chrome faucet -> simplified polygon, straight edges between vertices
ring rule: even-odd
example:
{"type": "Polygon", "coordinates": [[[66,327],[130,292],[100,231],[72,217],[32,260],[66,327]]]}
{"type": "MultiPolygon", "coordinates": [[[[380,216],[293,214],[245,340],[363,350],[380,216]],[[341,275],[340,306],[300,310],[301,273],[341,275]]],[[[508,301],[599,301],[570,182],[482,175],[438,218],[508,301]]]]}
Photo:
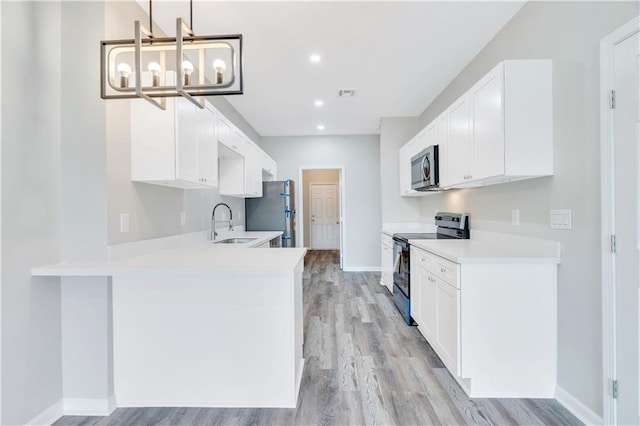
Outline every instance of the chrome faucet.
{"type": "Polygon", "coordinates": [[[218,234],[217,233],[215,229],[216,222],[215,217],[215,213],[216,209],[220,206],[225,206],[229,211],[229,221],[228,219],[229,226],[229,230],[233,232],[232,211],[231,209],[227,204],[223,203],[219,203],[214,206],[212,213],[211,222],[211,228],[210,239],[214,241],[218,234]]]}

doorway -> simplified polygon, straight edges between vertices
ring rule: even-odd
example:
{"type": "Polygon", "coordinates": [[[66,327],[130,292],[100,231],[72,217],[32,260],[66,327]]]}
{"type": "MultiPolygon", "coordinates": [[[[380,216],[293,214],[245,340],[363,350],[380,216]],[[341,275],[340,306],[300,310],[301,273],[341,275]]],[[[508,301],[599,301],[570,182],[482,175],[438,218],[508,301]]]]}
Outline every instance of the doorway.
{"type": "Polygon", "coordinates": [[[602,109],[601,113],[602,223],[603,348],[604,394],[604,424],[640,424],[640,219],[639,215],[640,171],[640,102],[638,93],[640,89],[640,24],[636,18],[601,41],[601,77],[602,109]]]}
{"type": "Polygon", "coordinates": [[[298,209],[298,222],[297,245],[307,247],[314,250],[339,250],[340,267],[343,268],[345,223],[344,216],[344,166],[299,166],[298,209]]]}

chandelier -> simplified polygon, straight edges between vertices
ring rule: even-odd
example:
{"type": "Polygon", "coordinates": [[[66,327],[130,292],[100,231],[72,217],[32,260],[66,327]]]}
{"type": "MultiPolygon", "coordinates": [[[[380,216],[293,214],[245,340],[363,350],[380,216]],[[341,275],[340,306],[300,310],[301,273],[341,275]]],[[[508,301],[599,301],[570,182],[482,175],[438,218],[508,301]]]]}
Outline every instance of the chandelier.
{"type": "Polygon", "coordinates": [[[204,108],[204,96],[234,95],[243,93],[243,69],[242,34],[229,35],[197,36],[192,31],[193,15],[193,6],[190,0],[190,26],[186,25],[182,18],[176,18],[176,38],[153,37],[152,0],[149,1],[149,30],[142,26],[139,20],[134,22],[134,39],[101,41],[101,99],[114,99],[142,98],[165,110],[166,97],[182,96],[201,108],[204,108]]]}

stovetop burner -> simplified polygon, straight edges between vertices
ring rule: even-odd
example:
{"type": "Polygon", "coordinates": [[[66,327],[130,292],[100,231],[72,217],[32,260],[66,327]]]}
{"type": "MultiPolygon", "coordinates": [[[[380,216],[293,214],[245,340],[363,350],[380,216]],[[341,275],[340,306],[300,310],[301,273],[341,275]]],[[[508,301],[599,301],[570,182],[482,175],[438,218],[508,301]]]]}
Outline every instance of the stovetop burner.
{"type": "Polygon", "coordinates": [[[459,237],[451,236],[443,234],[435,233],[397,233],[392,235],[395,238],[407,242],[412,239],[459,239],[459,237]]]}

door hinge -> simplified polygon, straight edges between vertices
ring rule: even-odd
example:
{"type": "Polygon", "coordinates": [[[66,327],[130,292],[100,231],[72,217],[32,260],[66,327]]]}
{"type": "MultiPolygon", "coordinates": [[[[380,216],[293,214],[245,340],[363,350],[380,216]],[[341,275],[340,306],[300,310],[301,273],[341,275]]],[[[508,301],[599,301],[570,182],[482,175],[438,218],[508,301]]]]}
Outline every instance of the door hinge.
{"type": "Polygon", "coordinates": [[[613,380],[612,385],[612,395],[613,399],[617,399],[618,397],[619,391],[618,380],[613,380]]]}
{"type": "Polygon", "coordinates": [[[615,90],[610,90],[609,103],[610,110],[611,109],[615,109],[615,94],[616,94],[615,90]]]}
{"type": "Polygon", "coordinates": [[[611,252],[615,254],[616,252],[616,237],[615,235],[611,235],[611,252]]]}

